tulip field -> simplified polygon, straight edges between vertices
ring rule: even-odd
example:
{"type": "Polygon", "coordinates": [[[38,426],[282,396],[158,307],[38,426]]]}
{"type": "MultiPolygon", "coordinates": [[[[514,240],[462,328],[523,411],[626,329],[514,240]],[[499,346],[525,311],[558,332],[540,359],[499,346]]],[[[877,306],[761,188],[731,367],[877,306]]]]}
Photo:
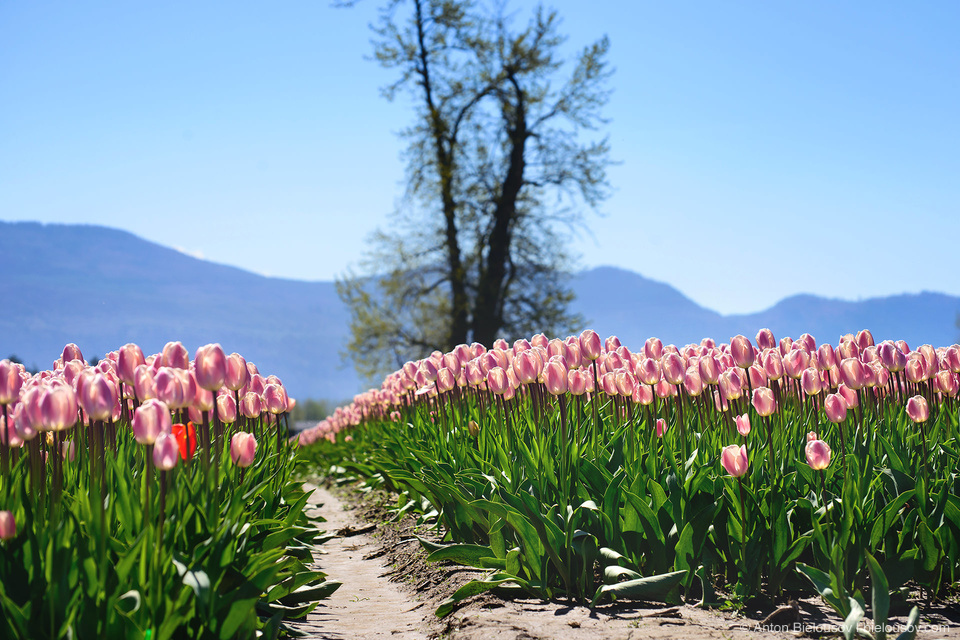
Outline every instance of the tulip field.
{"type": "Polygon", "coordinates": [[[192,362],[182,344],[172,341],[158,354],[145,357],[138,345],[127,344],[88,367],[76,345],[68,344],[52,369],[29,375],[20,364],[0,360],[0,638],[121,638],[154,640],[170,638],[275,638],[286,630],[283,620],[304,615],[340,585],[312,568],[311,548],[322,536],[304,512],[308,496],[294,475],[295,454],[283,421],[291,402],[277,377],[264,377],[238,354],[225,355],[219,344],[199,348],[192,362]]]}
{"type": "MultiPolygon", "coordinates": [[[[868,330],[819,345],[811,335],[776,340],[769,329],[719,345],[711,339],[679,348],[652,337],[636,351],[590,331],[561,340],[538,335],[512,344],[466,345],[406,365],[299,437],[300,454],[324,473],[352,474],[398,494],[397,513],[413,513],[439,527],[442,543],[422,542],[432,559],[488,570],[486,576],[461,587],[436,613],[446,616],[465,598],[498,587],[549,599],[563,598],[592,606],[618,599],[683,600],[709,606],[761,598],[774,602],[796,594],[818,595],[842,617],[849,638],[867,609],[881,638],[891,603],[905,594],[934,599],[955,595],[960,575],[960,443],[958,439],[959,346],[911,348],[901,340],[876,343],[868,330]]],[[[914,634],[919,613],[914,606],[909,621],[914,634]]]]}

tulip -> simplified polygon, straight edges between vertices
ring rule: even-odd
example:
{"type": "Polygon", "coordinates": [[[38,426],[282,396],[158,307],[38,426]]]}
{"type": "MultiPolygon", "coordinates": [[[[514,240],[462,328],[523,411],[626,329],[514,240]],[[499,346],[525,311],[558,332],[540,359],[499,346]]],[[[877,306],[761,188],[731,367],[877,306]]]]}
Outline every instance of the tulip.
{"type": "Polygon", "coordinates": [[[132,343],[128,343],[120,348],[118,352],[118,361],[117,372],[120,380],[128,385],[133,386],[136,380],[136,371],[139,366],[145,364],[144,354],[139,346],[132,343]]]}
{"type": "Polygon", "coordinates": [[[582,357],[593,362],[598,359],[602,351],[602,346],[600,337],[595,331],[588,329],[580,333],[579,340],[582,357]]]}
{"type": "Polygon", "coordinates": [[[907,402],[906,408],[906,412],[910,419],[917,423],[921,423],[927,421],[930,413],[927,401],[923,396],[918,395],[910,398],[907,402]]]}
{"type": "Polygon", "coordinates": [[[827,395],[824,400],[824,410],[829,421],[833,423],[841,423],[846,419],[848,407],[845,399],[841,394],[837,393],[827,395]]]}
{"type": "Polygon", "coordinates": [[[0,511],[0,540],[4,541],[12,539],[16,536],[16,524],[12,511],[0,511]]]}
{"type": "Polygon", "coordinates": [[[698,365],[701,380],[706,384],[712,385],[718,382],[720,374],[720,367],[719,363],[715,357],[711,355],[707,355],[700,358],[698,365]]]}
{"type": "Polygon", "coordinates": [[[742,384],[738,375],[732,369],[728,369],[720,374],[719,385],[725,400],[733,400],[739,398],[742,392],[742,384]]]}
{"type": "Polygon", "coordinates": [[[784,367],[781,354],[776,350],[771,349],[763,352],[762,359],[762,366],[769,380],[778,381],[784,374],[784,367]]]}
{"type": "Polygon", "coordinates": [[[751,429],[751,424],[749,416],[750,415],[744,414],[742,415],[736,416],[735,420],[738,433],[745,438],[750,433],[751,429]]]}
{"type": "Polygon", "coordinates": [[[768,349],[776,348],[777,343],[771,330],[767,328],[763,328],[757,333],[756,342],[761,351],[768,349]]]}
{"type": "Polygon", "coordinates": [[[683,380],[683,386],[688,395],[695,397],[699,396],[703,392],[704,386],[698,367],[690,366],[685,372],[683,380]]]}
{"type": "Polygon", "coordinates": [[[782,358],[784,371],[788,377],[795,379],[799,379],[803,371],[809,367],[810,358],[808,353],[801,348],[794,348],[782,358]]]}
{"type": "Polygon", "coordinates": [[[153,455],[153,459],[155,467],[162,471],[168,471],[172,469],[176,466],[180,453],[178,440],[172,433],[162,432],[157,436],[154,444],[153,455]]]}
{"type": "Polygon", "coordinates": [[[256,439],[252,434],[244,432],[238,432],[232,437],[230,445],[230,456],[235,465],[241,468],[246,468],[253,464],[256,452],[256,439]]]}
{"type": "Polygon", "coordinates": [[[155,373],[152,368],[144,364],[139,366],[135,369],[134,380],[134,390],[136,398],[141,402],[156,397],[156,390],[155,373]]]}
{"type": "Polygon", "coordinates": [[[806,459],[809,466],[814,470],[821,471],[827,468],[830,464],[832,451],[829,446],[823,440],[815,439],[807,442],[805,449],[806,459]]]}
{"type": "Polygon", "coordinates": [[[240,414],[249,419],[257,418],[262,413],[262,400],[259,394],[252,392],[247,392],[241,397],[240,414]]]}
{"type": "Polygon", "coordinates": [[[844,358],[840,364],[840,376],[842,384],[855,391],[863,388],[865,380],[865,376],[863,364],[857,358],[844,358]]]}
{"type": "Polygon", "coordinates": [[[724,447],[721,453],[721,464],[728,473],[734,477],[740,478],[747,473],[749,464],[746,448],[744,444],[739,446],[734,444],[724,447]]]}
{"type": "Polygon", "coordinates": [[[250,376],[245,359],[240,355],[236,353],[232,353],[226,357],[225,368],[225,375],[224,386],[233,391],[238,391],[245,386],[250,376]]]}
{"type": "Polygon", "coordinates": [[[196,443],[197,439],[196,432],[193,422],[189,422],[185,425],[181,423],[173,424],[171,430],[172,434],[176,440],[181,459],[186,460],[193,457],[196,450],[196,443]]]}
{"type": "Polygon", "coordinates": [[[132,422],[132,427],[135,439],[138,443],[147,445],[154,444],[159,434],[163,432],[170,432],[172,428],[172,423],[170,411],[166,404],[159,400],[154,399],[147,401],[136,409],[132,422]]]}
{"type": "Polygon", "coordinates": [[[656,433],[657,437],[663,437],[667,427],[665,420],[662,418],[658,418],[656,421],[656,433]]]}
{"type": "Polygon", "coordinates": [[[838,366],[835,350],[833,349],[832,345],[828,343],[825,343],[820,346],[817,352],[818,360],[818,367],[822,370],[830,369],[838,366]]]}
{"type": "Polygon", "coordinates": [[[236,401],[233,395],[225,394],[218,395],[216,400],[217,408],[217,414],[220,420],[226,424],[231,424],[236,421],[238,410],[236,401]]]}
{"type": "Polygon", "coordinates": [[[72,342],[64,346],[61,359],[64,364],[73,360],[85,361],[78,346],[72,342]]]}
{"type": "Polygon", "coordinates": [[[161,359],[162,366],[186,370],[189,366],[189,354],[183,344],[178,341],[176,342],[168,342],[163,349],[161,359]]]}
{"type": "Polygon", "coordinates": [[[14,404],[19,397],[23,382],[19,369],[16,364],[6,359],[0,361],[0,406],[14,404]]]}
{"type": "Polygon", "coordinates": [[[755,357],[754,349],[752,344],[746,336],[740,335],[731,338],[730,344],[731,354],[734,359],[735,365],[741,368],[747,369],[754,363],[755,357]]]}
{"type": "Polygon", "coordinates": [[[75,391],[64,383],[54,385],[50,385],[43,391],[40,400],[40,419],[43,430],[50,431],[61,431],[73,426],[78,421],[78,406],[75,391]]]}
{"type": "Polygon", "coordinates": [[[102,373],[95,373],[84,382],[79,394],[80,405],[90,420],[107,420],[112,418],[114,407],[119,399],[118,391],[115,385],[108,380],[102,373]]]}
{"type": "Polygon", "coordinates": [[[536,381],[540,375],[542,368],[542,364],[534,352],[527,350],[518,354],[514,359],[512,366],[520,382],[524,384],[529,384],[536,381]]]}
{"type": "Polygon", "coordinates": [[[647,358],[651,358],[658,361],[662,356],[663,352],[663,345],[661,340],[655,337],[651,337],[646,340],[644,347],[644,354],[647,358]]]}
{"type": "Polygon", "coordinates": [[[220,344],[208,344],[197,349],[194,361],[194,370],[198,386],[206,390],[217,391],[223,386],[226,378],[226,356],[220,344]]]}
{"type": "Polygon", "coordinates": [[[661,367],[663,374],[663,378],[672,385],[676,385],[682,382],[685,371],[685,366],[682,358],[678,355],[674,353],[667,353],[663,355],[661,362],[661,367]]]}
{"type": "Polygon", "coordinates": [[[654,394],[653,389],[651,386],[643,384],[637,384],[632,397],[633,402],[644,406],[648,406],[653,403],[654,394]]]}
{"type": "Polygon", "coordinates": [[[161,367],[155,375],[154,380],[156,391],[156,398],[162,402],[171,409],[175,410],[183,408],[191,404],[195,395],[195,390],[191,390],[189,376],[184,370],[170,367],[161,367]]]}
{"type": "Polygon", "coordinates": [[[2,410],[0,410],[0,446],[14,448],[18,448],[23,444],[23,440],[18,433],[15,424],[14,414],[9,414],[9,418],[4,416],[2,410]]]}
{"type": "Polygon", "coordinates": [[[552,361],[547,363],[543,370],[543,380],[548,392],[555,396],[566,393],[568,388],[568,373],[562,364],[552,361]]]}
{"type": "Polygon", "coordinates": [[[891,341],[885,341],[878,347],[878,354],[881,362],[885,368],[894,373],[901,371],[905,368],[907,359],[903,352],[891,341]]]}
{"type": "Polygon", "coordinates": [[[652,385],[656,384],[661,379],[660,365],[658,361],[648,357],[640,361],[635,367],[635,374],[642,384],[652,385]]]}
{"type": "Polygon", "coordinates": [[[619,390],[616,381],[616,375],[611,372],[610,373],[606,373],[601,376],[599,381],[600,387],[606,395],[615,396],[619,394],[619,390]]]}
{"type": "Polygon", "coordinates": [[[778,408],[773,390],[767,387],[758,387],[753,390],[752,404],[760,417],[768,417],[774,414],[778,408]]]}
{"type": "Polygon", "coordinates": [[[615,372],[614,374],[616,385],[619,395],[626,397],[630,397],[633,395],[635,386],[637,382],[634,376],[628,369],[624,368],[615,372]]]}
{"type": "Polygon", "coordinates": [[[288,402],[287,395],[284,389],[281,385],[273,384],[269,384],[264,388],[263,397],[263,408],[268,412],[275,415],[284,414],[288,408],[288,402]]]}
{"type": "Polygon", "coordinates": [[[936,379],[936,386],[938,391],[947,396],[956,396],[960,390],[960,380],[956,374],[949,370],[942,370],[937,373],[936,379]]]}
{"type": "Polygon", "coordinates": [[[801,386],[804,392],[808,396],[814,396],[819,394],[822,389],[822,382],[818,371],[815,368],[811,367],[804,370],[801,375],[801,386]]]}
{"type": "Polygon", "coordinates": [[[63,459],[72,462],[75,460],[76,454],[76,442],[74,439],[70,439],[70,440],[62,442],[61,454],[63,459]]]}

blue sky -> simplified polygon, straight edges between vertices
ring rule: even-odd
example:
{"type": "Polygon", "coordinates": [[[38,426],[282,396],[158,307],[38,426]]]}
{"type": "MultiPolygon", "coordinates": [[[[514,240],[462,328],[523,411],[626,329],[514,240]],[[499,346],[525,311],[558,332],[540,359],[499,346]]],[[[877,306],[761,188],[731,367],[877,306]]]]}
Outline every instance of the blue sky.
{"type": "MultiPolygon", "coordinates": [[[[849,299],[925,290],[959,294],[960,114],[960,4],[953,2],[595,2],[555,1],[572,52],[607,33],[612,41],[613,95],[605,112],[615,165],[608,174],[615,192],[572,243],[584,267],[612,263],[671,284],[699,303],[725,313],[757,311],[800,291],[849,299]]],[[[394,134],[410,122],[409,104],[382,100],[377,90],[393,77],[370,61],[369,24],[379,3],[367,0],[346,11],[318,1],[133,3],[114,1],[60,3],[0,2],[0,219],[105,224],[214,260],[270,275],[328,281],[358,262],[367,235],[384,224],[402,192],[401,144],[394,134]]],[[[509,4],[524,18],[534,3],[513,1],[509,4]]]]}

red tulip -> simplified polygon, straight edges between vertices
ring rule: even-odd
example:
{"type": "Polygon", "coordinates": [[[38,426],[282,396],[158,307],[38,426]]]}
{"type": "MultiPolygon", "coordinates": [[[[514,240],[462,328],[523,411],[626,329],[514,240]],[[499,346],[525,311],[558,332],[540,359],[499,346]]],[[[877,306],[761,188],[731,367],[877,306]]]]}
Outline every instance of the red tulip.
{"type": "Polygon", "coordinates": [[[196,443],[197,439],[196,432],[193,422],[188,422],[187,425],[181,423],[173,424],[171,431],[176,440],[181,459],[186,460],[194,456],[196,449],[196,443]]]}

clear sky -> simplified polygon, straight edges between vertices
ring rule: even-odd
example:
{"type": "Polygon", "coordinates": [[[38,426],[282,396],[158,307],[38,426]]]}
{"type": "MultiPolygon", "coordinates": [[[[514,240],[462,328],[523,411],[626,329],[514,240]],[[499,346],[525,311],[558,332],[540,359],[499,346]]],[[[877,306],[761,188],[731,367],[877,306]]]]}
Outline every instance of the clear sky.
{"type": "MultiPolygon", "coordinates": [[[[572,51],[606,34],[612,39],[613,95],[606,112],[613,157],[621,163],[609,172],[614,194],[588,222],[592,233],[573,240],[583,267],[612,263],[675,286],[698,303],[725,313],[758,311],[791,294],[804,292],[849,299],[923,290],[960,294],[960,45],[960,3],[949,0],[915,3],[887,0],[855,2],[699,2],[556,0],[572,51]]],[[[369,24],[383,1],[363,0],[352,10],[335,9],[320,0],[137,3],[125,1],[57,2],[0,2],[0,219],[105,224],[213,260],[273,276],[329,281],[357,262],[368,234],[384,223],[402,191],[401,143],[394,134],[412,120],[408,104],[382,100],[377,89],[393,78],[370,60],[369,24]]],[[[512,0],[509,6],[525,17],[534,3],[512,0]]]]}

